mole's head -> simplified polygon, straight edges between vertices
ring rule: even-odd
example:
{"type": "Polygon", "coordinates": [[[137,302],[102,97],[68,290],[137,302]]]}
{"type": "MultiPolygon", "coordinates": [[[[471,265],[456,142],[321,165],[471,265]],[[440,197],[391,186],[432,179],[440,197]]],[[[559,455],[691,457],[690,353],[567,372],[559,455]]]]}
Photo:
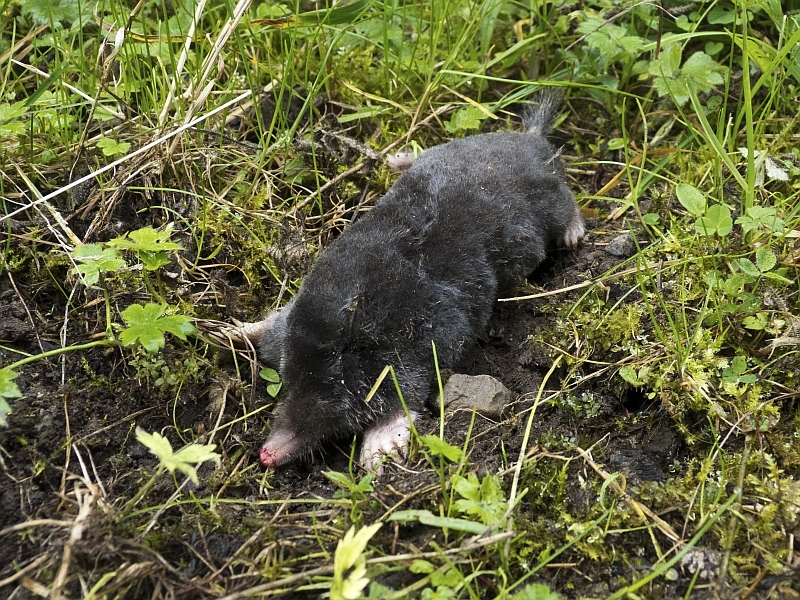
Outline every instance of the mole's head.
{"type": "Polygon", "coordinates": [[[281,350],[280,371],[282,384],[278,407],[271,432],[260,451],[260,460],[266,467],[276,467],[308,455],[324,441],[360,433],[375,417],[380,409],[381,399],[376,399],[368,404],[364,401],[384,365],[381,361],[373,359],[373,353],[365,349],[353,348],[338,319],[318,314],[298,314],[294,306],[293,314],[289,315],[281,350]]]}

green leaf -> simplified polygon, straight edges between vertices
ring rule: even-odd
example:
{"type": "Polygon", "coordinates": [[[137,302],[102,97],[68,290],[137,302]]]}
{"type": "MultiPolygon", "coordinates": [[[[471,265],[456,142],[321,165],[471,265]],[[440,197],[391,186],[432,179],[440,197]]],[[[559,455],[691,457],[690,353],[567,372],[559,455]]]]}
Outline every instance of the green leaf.
{"type": "Polygon", "coordinates": [[[355,534],[355,526],[351,526],[343,538],[338,542],[334,557],[334,575],[330,593],[331,600],[355,600],[362,597],[362,591],[369,584],[369,580],[366,576],[366,558],[362,555],[369,541],[382,525],[381,521],[372,525],[363,527],[355,534]]]}
{"type": "Polygon", "coordinates": [[[785,272],[786,274],[788,269],[782,268],[774,271],[763,273],[763,276],[766,278],[779,283],[787,285],[796,283],[795,281],[784,276],[785,272]]]}
{"type": "Polygon", "coordinates": [[[745,328],[755,330],[765,330],[769,323],[768,318],[764,313],[757,313],[754,315],[748,316],[743,319],[742,323],[745,328]]]}
{"type": "Polygon", "coordinates": [[[625,365],[619,369],[619,373],[622,378],[628,383],[634,386],[642,386],[645,382],[640,380],[637,372],[635,368],[629,365],[625,365]]]}
{"type": "Polygon", "coordinates": [[[450,133],[455,133],[477,129],[480,127],[482,121],[487,118],[487,114],[475,106],[469,105],[455,112],[449,121],[445,123],[445,129],[450,133]]]}
{"type": "Polygon", "coordinates": [[[169,226],[161,232],[149,227],[146,227],[129,233],[125,236],[112,239],[107,244],[112,247],[127,249],[137,253],[145,269],[154,270],[169,263],[166,251],[183,249],[180,244],[170,241],[172,230],[169,226]]]}
{"type": "Polygon", "coordinates": [[[698,218],[695,224],[696,230],[700,233],[707,236],[713,235],[726,236],[732,231],[733,223],[730,210],[726,205],[720,204],[710,206],[705,216],[698,218]]]}
{"type": "Polygon", "coordinates": [[[126,263],[120,256],[117,250],[113,248],[105,248],[101,245],[97,244],[81,244],[74,249],[72,253],[73,259],[83,264],[78,265],[70,272],[80,274],[83,278],[84,285],[90,286],[95,285],[99,280],[100,272],[116,272],[125,267],[126,263]]]}
{"type": "Polygon", "coordinates": [[[747,210],[746,215],[738,217],[734,223],[740,224],[745,233],[755,229],[762,228],[772,232],[781,232],[784,228],[784,223],[782,219],[776,216],[776,209],[773,207],[750,206],[747,210]]]}
{"type": "MultiPolygon", "coordinates": [[[[372,481],[376,478],[374,473],[369,473],[363,477],[357,482],[341,472],[331,471],[326,471],[322,474],[329,479],[342,489],[339,491],[345,491],[351,495],[362,495],[367,494],[373,491],[372,481]]],[[[347,497],[345,494],[338,497],[347,497]]]]}
{"type": "Polygon", "coordinates": [[[675,189],[676,195],[679,201],[688,212],[695,216],[701,216],[706,213],[707,205],[706,195],[696,188],[686,183],[679,183],[675,189]]]}
{"type": "Polygon", "coordinates": [[[110,138],[101,138],[97,143],[97,147],[101,149],[104,155],[108,157],[112,157],[118,155],[124,155],[129,151],[131,144],[127,142],[118,142],[110,138]]]}
{"type": "Polygon", "coordinates": [[[8,136],[22,134],[25,130],[25,123],[18,119],[25,114],[27,109],[25,100],[12,104],[6,103],[0,104],[0,137],[4,137],[8,136]]]}
{"type": "Polygon", "coordinates": [[[263,379],[269,382],[274,383],[280,382],[280,377],[278,373],[275,369],[269,368],[264,368],[259,371],[259,376],[263,379]]]}
{"type": "Polygon", "coordinates": [[[699,51],[693,54],[685,62],[682,69],[681,75],[690,79],[690,86],[700,92],[707,93],[716,86],[724,83],[724,76],[727,72],[727,69],[718,63],[705,52],[699,51]]]}
{"type": "Polygon", "coordinates": [[[736,9],[718,6],[715,6],[709,11],[707,19],[709,24],[722,25],[732,24],[736,19],[736,9]]]}
{"type": "Polygon", "coordinates": [[[171,445],[167,439],[157,432],[150,434],[137,425],[136,432],[136,439],[148,448],[148,450],[158,458],[160,463],[172,474],[176,469],[186,474],[196,486],[199,482],[195,466],[207,461],[214,461],[218,467],[221,463],[221,456],[215,452],[216,444],[203,445],[194,443],[185,446],[176,452],[173,452],[171,445]]]}
{"type": "Polygon", "coordinates": [[[416,574],[429,574],[436,570],[436,567],[430,562],[426,560],[420,559],[414,559],[411,564],[409,568],[409,572],[416,574]]]}
{"type": "Polygon", "coordinates": [[[453,588],[463,582],[464,578],[459,572],[457,568],[450,568],[442,570],[437,570],[431,573],[431,584],[437,587],[437,594],[432,598],[449,598],[454,595],[453,588]]]}
{"type": "Polygon", "coordinates": [[[353,23],[368,7],[371,3],[371,0],[355,0],[349,1],[345,0],[336,4],[333,8],[303,13],[296,15],[296,24],[300,26],[315,26],[321,23],[329,25],[341,25],[353,23]]]}
{"type": "Polygon", "coordinates": [[[756,264],[761,272],[764,273],[771,270],[777,264],[777,259],[775,255],[769,247],[764,246],[757,249],[756,254],[756,264]]]}
{"type": "Polygon", "coordinates": [[[661,50],[657,59],[650,62],[649,72],[656,77],[667,78],[672,78],[677,76],[680,70],[681,48],[678,44],[672,44],[661,50]]]}
{"type": "Polygon", "coordinates": [[[8,368],[2,368],[0,371],[0,426],[7,426],[6,416],[12,411],[6,399],[22,397],[22,395],[18,387],[13,381],[19,374],[8,368]]]}
{"type": "Polygon", "coordinates": [[[120,339],[124,346],[131,346],[138,341],[151,354],[155,353],[166,344],[163,332],[169,332],[183,340],[188,336],[196,332],[195,328],[191,323],[191,318],[183,315],[161,317],[167,306],[149,303],[144,306],[133,304],[126,309],[120,314],[128,326],[120,334],[120,339]]]}
{"type": "Polygon", "coordinates": [[[279,374],[273,368],[264,368],[259,371],[259,376],[263,379],[271,383],[267,387],[267,391],[272,398],[276,397],[280,390],[282,385],[279,374]]]}
{"type": "Polygon", "coordinates": [[[722,84],[727,73],[727,68],[719,64],[703,51],[696,52],[686,60],[682,68],[678,68],[681,54],[681,47],[677,44],[671,44],[661,52],[658,58],[650,63],[648,70],[653,77],[653,86],[661,97],[671,96],[676,105],[681,106],[687,102],[691,92],[698,93],[708,93],[717,85],[722,84]]]}
{"type": "Polygon", "coordinates": [[[82,7],[85,16],[91,17],[91,11],[86,15],[86,7],[88,3],[83,3],[79,0],[27,0],[19,3],[24,14],[28,15],[36,26],[44,25],[53,22],[66,22],[71,23],[79,20],[82,7]]]}
{"type": "Polygon", "coordinates": [[[442,440],[438,436],[432,435],[425,435],[420,438],[421,443],[428,448],[431,454],[435,456],[443,457],[452,462],[460,460],[463,455],[462,449],[456,446],[453,446],[442,440]]]}
{"type": "Polygon", "coordinates": [[[463,513],[477,517],[484,525],[494,525],[502,519],[507,509],[508,505],[497,477],[490,474],[485,475],[483,480],[479,483],[476,475],[470,474],[465,478],[454,474],[452,480],[453,489],[463,497],[454,503],[456,509],[463,513]]]}
{"type": "Polygon", "coordinates": [[[762,276],[760,271],[753,262],[746,258],[741,258],[734,262],[746,275],[754,279],[762,276]]]}
{"type": "Polygon", "coordinates": [[[541,584],[528,584],[522,591],[518,592],[511,597],[511,600],[560,600],[561,597],[556,593],[551,591],[547,585],[541,584]]]}
{"type": "Polygon", "coordinates": [[[167,250],[182,250],[181,245],[169,240],[173,230],[169,227],[163,231],[157,231],[151,227],[142,227],[144,228],[132,231],[124,236],[115,238],[109,241],[107,245],[117,248],[124,248],[128,250],[152,252],[159,252],[167,250]]]}
{"type": "Polygon", "coordinates": [[[0,398],[0,426],[7,426],[7,421],[6,417],[11,411],[10,405],[8,403],[1,395],[0,398]]]}
{"type": "Polygon", "coordinates": [[[416,521],[422,524],[457,531],[461,531],[469,533],[478,534],[482,533],[486,530],[486,526],[469,520],[447,517],[443,517],[437,516],[427,510],[423,510],[409,509],[393,513],[388,519],[390,521],[407,522],[416,521]]]}

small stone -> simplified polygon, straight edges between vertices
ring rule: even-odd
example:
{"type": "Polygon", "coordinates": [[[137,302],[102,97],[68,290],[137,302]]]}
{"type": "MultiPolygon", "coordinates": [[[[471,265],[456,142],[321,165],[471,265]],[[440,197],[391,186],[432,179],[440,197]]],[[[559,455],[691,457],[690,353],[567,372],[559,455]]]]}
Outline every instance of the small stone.
{"type": "Polygon", "coordinates": [[[632,235],[629,233],[625,233],[617,236],[608,243],[605,249],[606,252],[614,256],[626,258],[632,256],[636,251],[636,247],[632,235]]]}
{"type": "Polygon", "coordinates": [[[510,403],[513,398],[512,392],[496,379],[488,375],[471,376],[460,374],[454,374],[449,379],[444,389],[444,404],[451,411],[462,408],[470,410],[474,408],[478,412],[488,417],[499,418],[506,405],[510,403]]]}

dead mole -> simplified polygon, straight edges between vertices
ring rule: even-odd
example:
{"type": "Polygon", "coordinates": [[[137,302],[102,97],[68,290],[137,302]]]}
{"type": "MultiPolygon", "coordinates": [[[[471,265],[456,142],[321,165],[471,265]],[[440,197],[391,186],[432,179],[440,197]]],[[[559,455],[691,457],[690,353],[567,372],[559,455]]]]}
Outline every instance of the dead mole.
{"type": "Polygon", "coordinates": [[[412,161],[405,155],[396,163],[408,168],[368,214],[354,222],[320,255],[293,300],[261,322],[244,325],[240,332],[256,345],[263,360],[279,370],[283,384],[280,401],[269,436],[260,451],[261,463],[272,468],[310,454],[325,441],[364,433],[359,462],[370,470],[384,454],[407,455],[410,426],[391,377],[387,377],[367,403],[369,392],[386,366],[393,365],[402,395],[414,418],[430,395],[435,376],[432,341],[436,347],[440,369],[452,369],[487,326],[498,293],[521,283],[540,263],[552,243],[574,248],[583,237],[584,225],[576,200],[564,182],[565,169],[556,149],[545,139],[560,103],[559,93],[543,92],[525,118],[527,133],[504,132],[475,135],[431,148],[412,161]]]}

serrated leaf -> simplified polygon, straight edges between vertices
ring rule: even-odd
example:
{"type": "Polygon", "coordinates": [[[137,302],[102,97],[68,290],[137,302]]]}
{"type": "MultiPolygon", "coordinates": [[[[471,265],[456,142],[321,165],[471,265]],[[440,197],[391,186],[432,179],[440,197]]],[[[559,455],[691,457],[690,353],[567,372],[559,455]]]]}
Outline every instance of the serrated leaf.
{"type": "Polygon", "coordinates": [[[657,77],[668,78],[672,78],[678,75],[680,69],[681,47],[677,44],[671,44],[662,50],[657,59],[651,62],[649,68],[649,72],[657,77]]]}
{"type": "Polygon", "coordinates": [[[707,204],[706,196],[698,189],[686,183],[680,183],[675,187],[676,196],[683,207],[690,213],[695,216],[701,216],[706,212],[707,204]]]}
{"type": "Polygon", "coordinates": [[[462,449],[456,446],[453,446],[442,440],[438,436],[432,435],[425,435],[420,438],[421,443],[428,448],[432,455],[443,457],[452,462],[460,460],[463,455],[462,449]]]}
{"type": "MultiPolygon", "coordinates": [[[[86,16],[86,6],[89,4],[84,4],[77,0],[26,0],[20,3],[20,5],[24,14],[28,15],[36,26],[48,24],[52,22],[73,22],[79,20],[82,10],[86,16]]],[[[88,16],[92,16],[90,12],[88,16]]]]}
{"type": "Polygon", "coordinates": [[[8,368],[2,368],[0,371],[0,426],[7,426],[6,416],[12,411],[6,399],[22,397],[22,395],[18,387],[13,381],[19,374],[8,368]]]}
{"type": "Polygon", "coordinates": [[[136,251],[157,252],[182,249],[180,244],[170,241],[172,230],[168,228],[162,231],[158,231],[150,227],[146,227],[128,233],[124,236],[114,238],[108,242],[109,246],[136,251]]]}
{"type": "Polygon", "coordinates": [[[745,317],[742,322],[743,326],[748,329],[757,330],[764,330],[768,324],[767,316],[762,313],[756,313],[758,314],[745,317]]]}
{"type": "Polygon", "coordinates": [[[446,130],[450,133],[456,133],[471,130],[478,129],[487,115],[477,107],[471,105],[460,109],[454,113],[449,121],[445,123],[446,130]]]}
{"type": "Polygon", "coordinates": [[[222,461],[219,454],[215,452],[216,444],[203,445],[194,443],[185,446],[176,452],[173,452],[171,445],[167,439],[157,432],[151,434],[136,426],[136,438],[141,443],[153,454],[158,458],[160,463],[172,474],[176,469],[186,474],[196,486],[199,482],[195,466],[207,461],[214,461],[218,467],[222,461]]]}
{"type": "Polygon", "coordinates": [[[469,474],[466,478],[457,475],[453,476],[452,481],[453,489],[463,498],[456,501],[454,504],[458,511],[477,517],[484,525],[492,525],[500,521],[504,515],[508,507],[506,500],[497,478],[488,473],[479,484],[475,474],[469,474]]]}
{"type": "Polygon", "coordinates": [[[648,70],[653,77],[653,85],[660,96],[671,96],[677,106],[681,106],[687,102],[691,91],[698,93],[708,93],[714,86],[722,84],[727,73],[727,68],[719,64],[704,52],[700,51],[696,52],[685,61],[682,68],[678,67],[682,50],[678,44],[671,44],[660,54],[658,58],[650,63],[648,70]]]}
{"type": "Polygon", "coordinates": [[[165,345],[164,332],[169,332],[183,340],[188,336],[196,332],[195,328],[191,323],[191,318],[183,315],[177,315],[162,317],[166,306],[149,303],[144,306],[134,304],[125,309],[121,314],[128,327],[121,332],[119,337],[124,346],[131,346],[138,341],[151,354],[156,352],[165,345]]]}
{"type": "Polygon", "coordinates": [[[2,368],[0,371],[0,397],[5,398],[17,398],[22,396],[22,395],[18,387],[13,381],[19,374],[9,368],[2,368]]]}
{"type": "Polygon", "coordinates": [[[81,263],[72,269],[72,273],[80,274],[83,278],[84,285],[90,286],[95,285],[99,280],[100,272],[114,272],[118,271],[126,266],[125,262],[119,255],[118,251],[113,248],[105,248],[101,245],[97,244],[82,244],[77,246],[72,253],[72,258],[81,263]]]}
{"type": "Polygon", "coordinates": [[[686,60],[681,70],[681,75],[690,78],[690,84],[697,92],[708,93],[714,86],[724,84],[724,79],[723,75],[727,74],[727,69],[718,63],[703,51],[697,51],[686,60]]]}
{"type": "Polygon", "coordinates": [[[101,138],[97,143],[97,147],[101,149],[104,155],[108,157],[112,157],[118,155],[124,155],[129,151],[131,144],[127,142],[119,142],[110,138],[101,138]]]}
{"type": "Polygon", "coordinates": [[[759,270],[763,273],[771,270],[777,264],[777,259],[775,255],[769,247],[764,246],[757,249],[756,254],[756,264],[759,270]]]}
{"type": "Polygon", "coordinates": [[[733,223],[730,210],[726,205],[720,204],[716,204],[709,207],[705,215],[696,220],[695,227],[698,232],[704,235],[717,235],[722,237],[727,235],[732,231],[733,223]]]}
{"type": "Polygon", "coordinates": [[[780,232],[784,230],[784,224],[782,219],[776,216],[776,209],[773,207],[750,206],[747,210],[746,214],[737,218],[735,223],[741,225],[744,233],[763,227],[769,231],[780,232]]]}
{"type": "Polygon", "coordinates": [[[354,600],[361,597],[361,592],[368,585],[369,580],[366,576],[366,560],[363,553],[369,541],[382,525],[381,521],[362,528],[356,534],[355,526],[351,526],[342,539],[338,542],[334,557],[334,577],[330,592],[330,600],[354,600]],[[343,576],[349,571],[348,577],[343,576]]]}

